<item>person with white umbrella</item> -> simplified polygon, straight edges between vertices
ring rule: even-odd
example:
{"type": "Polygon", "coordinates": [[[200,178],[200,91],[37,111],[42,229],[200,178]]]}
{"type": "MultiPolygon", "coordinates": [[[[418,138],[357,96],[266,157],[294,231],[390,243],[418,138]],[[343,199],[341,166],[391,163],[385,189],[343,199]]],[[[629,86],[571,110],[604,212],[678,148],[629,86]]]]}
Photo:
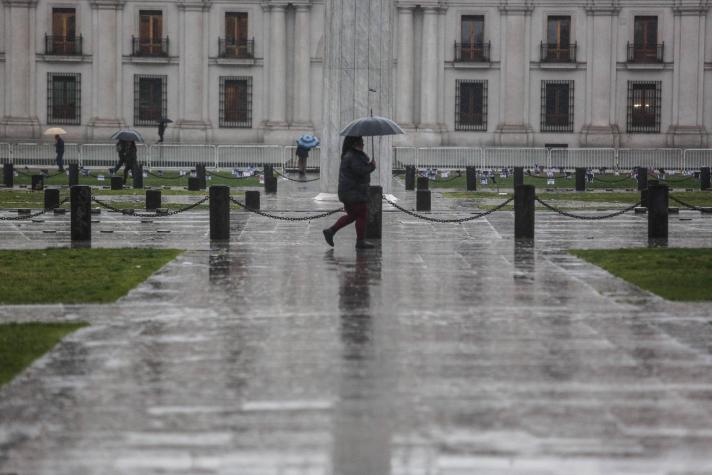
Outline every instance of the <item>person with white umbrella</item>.
{"type": "Polygon", "coordinates": [[[44,135],[54,135],[55,141],[55,150],[56,156],[55,160],[57,164],[58,168],[60,172],[64,171],[63,162],[63,157],[65,149],[64,145],[64,141],[60,135],[66,134],[66,130],[56,127],[47,129],[44,133],[44,135]]]}

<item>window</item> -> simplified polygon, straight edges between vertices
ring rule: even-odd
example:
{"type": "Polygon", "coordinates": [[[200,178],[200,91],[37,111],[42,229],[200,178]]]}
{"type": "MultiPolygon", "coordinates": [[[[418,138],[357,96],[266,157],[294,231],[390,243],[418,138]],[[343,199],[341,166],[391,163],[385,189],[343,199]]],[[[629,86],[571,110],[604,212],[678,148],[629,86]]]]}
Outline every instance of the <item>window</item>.
{"type": "Polygon", "coordinates": [[[220,127],[229,128],[252,128],[252,77],[244,77],[220,76],[220,118],[219,123],[220,127]]]}
{"type": "Polygon", "coordinates": [[[134,125],[138,126],[143,125],[147,125],[151,126],[156,125],[161,117],[167,116],[167,76],[147,75],[134,75],[134,125]]]}
{"type": "Polygon", "coordinates": [[[456,105],[455,130],[474,131],[487,131],[487,80],[457,80],[456,85],[456,105]]]}
{"type": "Polygon", "coordinates": [[[547,39],[546,44],[542,45],[542,61],[563,62],[575,61],[575,47],[571,43],[571,16],[549,16],[547,19],[547,39]]]}
{"type": "Polygon", "coordinates": [[[168,40],[163,38],[162,19],[162,11],[142,10],[139,13],[139,35],[138,39],[134,38],[134,55],[141,56],[164,56],[168,54],[168,40]]]}
{"type": "Polygon", "coordinates": [[[248,14],[243,12],[227,12],[225,15],[225,39],[220,42],[220,57],[245,58],[253,58],[253,42],[248,39],[248,14]]]}
{"type": "Polygon", "coordinates": [[[47,117],[47,124],[53,124],[79,125],[81,122],[81,74],[48,73],[47,117]]]}
{"type": "Polygon", "coordinates": [[[489,61],[489,45],[484,42],[484,16],[476,15],[466,15],[461,17],[461,41],[459,51],[456,51],[456,61],[489,61]]]}
{"type": "Polygon", "coordinates": [[[662,56],[663,45],[658,43],[658,20],[656,16],[636,16],[634,19],[634,42],[631,48],[629,44],[629,49],[628,60],[632,62],[651,63],[662,62],[663,58],[662,56]]]}
{"type": "Polygon", "coordinates": [[[574,122],[574,81],[568,80],[543,80],[542,87],[541,124],[540,123],[541,132],[573,132],[574,122]]]}
{"type": "Polygon", "coordinates": [[[661,81],[655,81],[645,82],[637,81],[628,81],[628,88],[627,132],[631,133],[660,133],[661,106],[661,81]]]}
{"type": "Polygon", "coordinates": [[[74,8],[52,8],[52,35],[46,37],[46,54],[66,55],[81,54],[81,44],[78,39],[76,33],[76,12],[74,8]]]}

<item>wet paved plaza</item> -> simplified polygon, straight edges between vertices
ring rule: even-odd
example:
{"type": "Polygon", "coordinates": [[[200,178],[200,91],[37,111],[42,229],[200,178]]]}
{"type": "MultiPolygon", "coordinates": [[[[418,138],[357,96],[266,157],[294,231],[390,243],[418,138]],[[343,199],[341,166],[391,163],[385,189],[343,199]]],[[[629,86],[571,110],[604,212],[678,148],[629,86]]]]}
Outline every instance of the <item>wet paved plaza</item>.
{"type": "MultiPolygon", "coordinates": [[[[353,226],[338,233],[333,251],[323,241],[321,231],[334,217],[308,222],[276,221],[238,211],[232,213],[232,239],[228,246],[208,243],[208,211],[194,211],[141,224],[139,219],[102,212],[94,226],[94,246],[160,246],[185,248],[185,253],[113,305],[0,307],[0,321],[90,321],[91,326],[76,332],[0,392],[0,474],[206,474],[285,475],[642,474],[712,475],[712,304],[667,303],[565,253],[565,249],[647,246],[645,217],[628,214],[601,222],[579,222],[546,212],[537,213],[537,238],[534,247],[513,242],[513,214],[507,210],[463,225],[427,223],[393,210],[384,213],[384,237],[378,249],[355,252],[353,226]]],[[[68,245],[68,216],[48,216],[44,223],[0,224],[0,240],[4,249],[68,245]]],[[[670,219],[670,246],[712,246],[712,216],[684,211],[670,219]]],[[[278,197],[263,198],[263,209],[302,210],[297,216],[335,208],[338,204],[312,202],[317,186],[281,183],[278,197]]],[[[475,211],[462,203],[435,198],[437,216],[465,216],[475,211]]],[[[413,207],[414,195],[395,191],[405,205],[413,207]]]]}

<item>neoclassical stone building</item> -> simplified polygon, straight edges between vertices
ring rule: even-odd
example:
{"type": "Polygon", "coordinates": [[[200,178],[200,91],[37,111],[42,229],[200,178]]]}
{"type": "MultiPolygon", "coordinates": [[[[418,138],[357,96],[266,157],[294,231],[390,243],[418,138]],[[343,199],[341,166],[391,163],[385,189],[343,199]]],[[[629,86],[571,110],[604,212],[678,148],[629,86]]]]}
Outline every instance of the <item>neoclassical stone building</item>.
{"type": "MultiPolygon", "coordinates": [[[[393,142],[399,145],[488,146],[536,146],[707,147],[712,129],[712,25],[708,23],[710,0],[338,0],[358,12],[373,3],[392,2],[392,95],[389,102],[394,117],[409,133],[393,142]]],[[[69,130],[69,141],[104,141],[118,126],[131,125],[145,132],[149,141],[157,140],[156,123],[163,116],[173,120],[166,133],[166,141],[190,143],[290,143],[303,132],[321,134],[324,110],[324,57],[328,41],[328,0],[153,0],[0,0],[0,141],[38,138],[44,126],[59,125],[69,130]]]]}

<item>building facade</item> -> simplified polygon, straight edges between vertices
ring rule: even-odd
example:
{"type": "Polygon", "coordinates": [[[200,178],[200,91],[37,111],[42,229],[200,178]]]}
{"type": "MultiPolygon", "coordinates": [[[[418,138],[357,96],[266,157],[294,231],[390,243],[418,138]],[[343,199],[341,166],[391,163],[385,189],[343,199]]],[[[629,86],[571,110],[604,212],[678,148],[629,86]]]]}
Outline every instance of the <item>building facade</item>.
{"type": "MultiPolygon", "coordinates": [[[[393,115],[408,133],[396,138],[395,145],[452,146],[705,147],[712,142],[712,26],[707,22],[710,0],[398,0],[393,2],[393,115]]],[[[329,0],[145,1],[118,0],[2,0],[0,7],[0,141],[38,139],[44,127],[58,125],[68,130],[68,141],[104,141],[120,126],[133,126],[144,132],[149,142],[156,140],[158,119],[171,118],[165,141],[188,143],[291,143],[302,133],[321,135],[323,104],[326,5],[329,0]]]]}

